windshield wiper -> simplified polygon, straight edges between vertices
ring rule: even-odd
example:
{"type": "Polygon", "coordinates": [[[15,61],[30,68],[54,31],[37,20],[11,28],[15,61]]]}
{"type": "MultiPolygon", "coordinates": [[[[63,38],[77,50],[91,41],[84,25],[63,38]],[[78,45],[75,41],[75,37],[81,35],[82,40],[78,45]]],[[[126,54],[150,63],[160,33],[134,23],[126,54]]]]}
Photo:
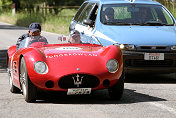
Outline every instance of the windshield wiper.
{"type": "Polygon", "coordinates": [[[111,25],[133,25],[131,23],[121,22],[104,22],[104,24],[111,25]]]}
{"type": "Polygon", "coordinates": [[[157,21],[146,21],[145,23],[141,23],[142,26],[148,25],[147,26],[149,25],[150,26],[166,26],[168,24],[157,21]]]}

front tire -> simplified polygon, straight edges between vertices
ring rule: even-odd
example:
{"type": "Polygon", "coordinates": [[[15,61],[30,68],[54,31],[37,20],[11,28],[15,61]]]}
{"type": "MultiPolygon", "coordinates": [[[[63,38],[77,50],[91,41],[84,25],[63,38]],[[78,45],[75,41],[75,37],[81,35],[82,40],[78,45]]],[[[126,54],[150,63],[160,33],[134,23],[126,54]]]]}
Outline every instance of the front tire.
{"type": "Polygon", "coordinates": [[[117,83],[115,85],[108,89],[109,95],[112,100],[120,100],[122,97],[124,89],[124,81],[125,77],[124,72],[123,72],[117,83]]]}
{"type": "Polygon", "coordinates": [[[35,102],[36,100],[37,93],[37,89],[30,80],[29,76],[28,75],[26,64],[24,59],[22,56],[20,66],[20,81],[22,89],[23,95],[25,99],[25,101],[31,103],[31,102],[35,102]]]}
{"type": "Polygon", "coordinates": [[[12,73],[10,67],[10,62],[8,62],[8,70],[7,68],[8,72],[9,80],[10,92],[13,93],[19,93],[21,90],[15,86],[13,84],[13,80],[12,73]]]}

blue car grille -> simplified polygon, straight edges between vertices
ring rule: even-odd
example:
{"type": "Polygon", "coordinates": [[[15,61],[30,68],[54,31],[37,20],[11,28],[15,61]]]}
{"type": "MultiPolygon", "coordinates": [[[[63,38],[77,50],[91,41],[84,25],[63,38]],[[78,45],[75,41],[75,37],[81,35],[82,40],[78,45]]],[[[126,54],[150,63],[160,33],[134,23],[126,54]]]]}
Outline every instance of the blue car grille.
{"type": "Polygon", "coordinates": [[[140,46],[136,49],[139,51],[144,51],[157,52],[163,52],[164,51],[165,52],[169,52],[170,50],[171,49],[167,46],[140,46]]]}
{"type": "Polygon", "coordinates": [[[75,88],[94,88],[98,86],[100,82],[98,78],[94,76],[90,75],[82,74],[75,74],[73,75],[65,76],[61,78],[58,82],[59,87],[64,88],[62,89],[75,88]]]}
{"type": "Polygon", "coordinates": [[[153,60],[147,61],[149,60],[135,59],[129,59],[125,61],[126,66],[129,67],[127,66],[141,67],[172,67],[176,66],[176,62],[173,61],[175,60],[169,60],[171,59],[165,60],[159,60],[155,61],[153,60]]]}

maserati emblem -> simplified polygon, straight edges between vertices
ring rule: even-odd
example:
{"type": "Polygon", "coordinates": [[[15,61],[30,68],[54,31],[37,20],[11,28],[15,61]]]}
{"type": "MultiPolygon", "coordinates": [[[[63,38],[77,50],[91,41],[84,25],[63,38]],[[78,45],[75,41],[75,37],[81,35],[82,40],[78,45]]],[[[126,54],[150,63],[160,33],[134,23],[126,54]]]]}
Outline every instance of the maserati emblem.
{"type": "Polygon", "coordinates": [[[75,84],[78,88],[82,83],[82,79],[85,77],[83,75],[81,78],[81,76],[77,74],[76,77],[72,77],[74,81],[74,86],[75,84]]]}

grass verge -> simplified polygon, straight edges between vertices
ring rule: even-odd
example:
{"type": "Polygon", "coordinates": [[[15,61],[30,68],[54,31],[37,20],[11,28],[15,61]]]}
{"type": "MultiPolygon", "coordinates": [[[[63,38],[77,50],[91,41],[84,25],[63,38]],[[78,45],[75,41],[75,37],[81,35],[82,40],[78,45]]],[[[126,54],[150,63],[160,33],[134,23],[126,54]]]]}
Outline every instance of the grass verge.
{"type": "Polygon", "coordinates": [[[53,15],[48,13],[47,15],[37,14],[36,13],[32,14],[31,14],[27,12],[20,12],[15,14],[13,17],[11,11],[3,12],[0,13],[0,21],[9,23],[14,25],[28,27],[30,23],[35,22],[37,22],[41,24],[42,28],[43,31],[54,32],[59,34],[63,34],[68,35],[69,31],[69,25],[73,17],[77,10],[64,10],[57,15],[53,15]]]}

